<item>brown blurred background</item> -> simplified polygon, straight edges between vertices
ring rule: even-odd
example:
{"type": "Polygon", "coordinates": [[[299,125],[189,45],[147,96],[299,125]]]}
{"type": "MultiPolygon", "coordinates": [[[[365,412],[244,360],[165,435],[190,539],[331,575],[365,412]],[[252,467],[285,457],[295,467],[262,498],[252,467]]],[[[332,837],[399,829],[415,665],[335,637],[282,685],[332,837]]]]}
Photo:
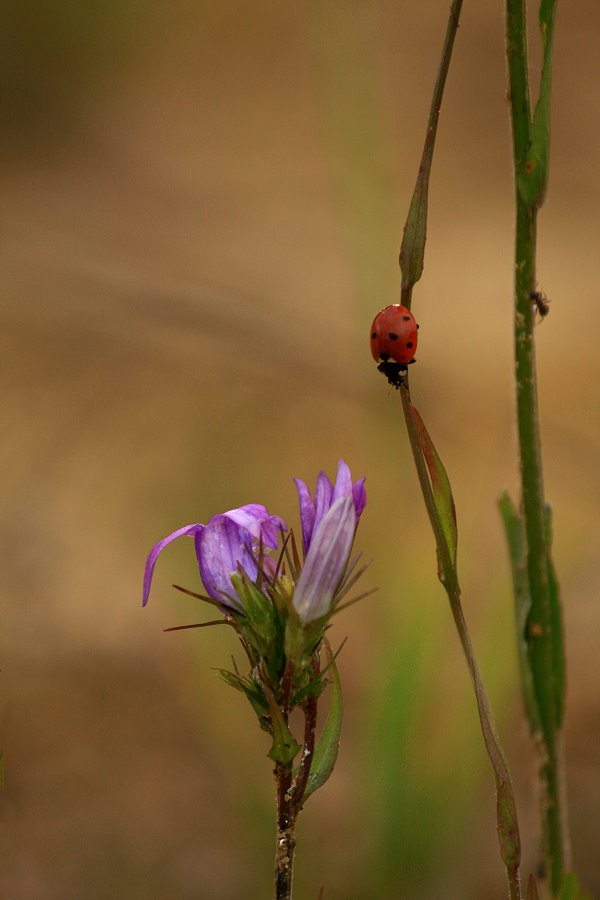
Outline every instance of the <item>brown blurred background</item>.
{"type": "MultiPolygon", "coordinates": [[[[373,313],[398,298],[397,251],[416,172],[447,11],[446,2],[204,2],[134,0],[5,2],[6,121],[3,130],[3,293],[4,572],[2,670],[6,786],[3,800],[1,896],[7,900],[237,900],[270,896],[272,859],[272,782],[266,744],[249,707],[210,671],[238,654],[231,635],[217,630],[164,634],[163,627],[201,620],[206,612],[169,587],[174,581],[198,588],[192,543],[175,544],[161,558],[148,608],[140,608],[141,573],[149,546],[177,527],[254,500],[297,524],[294,474],[312,482],[321,466],[333,474],[340,455],[367,481],[369,500],[357,542],[374,561],[363,583],[380,591],[335,621],[334,640],[349,637],[339,663],[347,697],[343,741],[335,777],[307,806],[299,828],[297,898],[327,898],[491,898],[505,896],[496,846],[492,778],[481,744],[468,679],[435,570],[434,547],[401,424],[398,399],[375,370],[366,342],[373,313]]],[[[495,503],[502,487],[517,492],[511,349],[512,194],[501,2],[467,4],[447,88],[434,164],[425,273],[413,296],[421,340],[411,390],[450,473],[459,515],[461,574],[465,607],[515,775],[529,869],[536,842],[531,763],[518,692],[506,554],[495,503]]],[[[540,221],[539,286],[552,299],[550,316],[537,328],[546,488],[555,508],[555,556],[564,596],[569,664],[566,752],[575,865],[591,892],[600,892],[597,846],[600,815],[598,606],[598,337],[599,225],[598,6],[590,0],[558,8],[551,187],[540,221]]]]}

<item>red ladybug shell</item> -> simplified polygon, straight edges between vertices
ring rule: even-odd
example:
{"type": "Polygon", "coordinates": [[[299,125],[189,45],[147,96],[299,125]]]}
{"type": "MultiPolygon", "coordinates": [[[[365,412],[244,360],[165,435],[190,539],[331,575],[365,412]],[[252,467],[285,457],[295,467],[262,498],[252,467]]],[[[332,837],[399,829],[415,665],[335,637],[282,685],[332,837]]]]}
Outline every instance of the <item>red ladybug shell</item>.
{"type": "Polygon", "coordinates": [[[386,363],[391,360],[404,366],[412,362],[416,351],[418,335],[416,322],[413,315],[407,307],[396,304],[384,307],[375,317],[370,332],[370,345],[373,358],[378,362],[386,363]]]}

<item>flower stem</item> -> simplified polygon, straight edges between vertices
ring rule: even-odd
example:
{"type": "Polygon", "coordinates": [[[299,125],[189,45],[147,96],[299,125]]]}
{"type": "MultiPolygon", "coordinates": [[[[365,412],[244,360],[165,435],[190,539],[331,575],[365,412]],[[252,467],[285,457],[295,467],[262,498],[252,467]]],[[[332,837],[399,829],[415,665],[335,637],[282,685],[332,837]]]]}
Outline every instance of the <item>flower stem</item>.
{"type": "MultiPolygon", "coordinates": [[[[305,721],[304,742],[300,764],[293,791],[293,802],[299,812],[301,808],[314,756],[316,737],[318,698],[311,696],[307,700],[303,709],[305,721]]],[[[312,663],[313,670],[317,678],[319,673],[319,655],[313,652],[312,663]]]]}
{"type": "MultiPolygon", "coordinates": [[[[277,788],[276,841],[275,868],[275,900],[291,900],[292,894],[293,869],[296,840],[295,834],[297,817],[301,809],[314,756],[316,736],[318,698],[309,695],[303,707],[305,721],[304,740],[300,763],[295,779],[292,763],[276,764],[274,772],[277,788]]],[[[319,669],[319,653],[313,653],[312,662],[313,673],[318,677],[319,669]]],[[[289,665],[283,680],[289,680],[289,665]]]]}
{"type": "Polygon", "coordinates": [[[291,900],[292,890],[294,855],[296,843],[295,830],[297,811],[296,807],[292,800],[292,764],[283,764],[277,763],[274,773],[277,785],[276,846],[275,859],[275,887],[274,900],[291,900]]]}

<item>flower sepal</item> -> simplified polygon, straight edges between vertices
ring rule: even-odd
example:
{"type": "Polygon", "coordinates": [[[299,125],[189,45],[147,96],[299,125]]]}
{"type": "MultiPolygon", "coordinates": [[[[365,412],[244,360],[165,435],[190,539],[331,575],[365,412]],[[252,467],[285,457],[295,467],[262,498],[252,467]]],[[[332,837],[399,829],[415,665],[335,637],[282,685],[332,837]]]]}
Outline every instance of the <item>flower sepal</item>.
{"type": "Polygon", "coordinates": [[[285,627],[284,648],[285,657],[292,662],[296,670],[310,668],[312,655],[318,647],[325,633],[329,616],[325,616],[308,624],[303,624],[300,620],[296,611],[292,610],[287,619],[285,627]]]}
{"type": "Polygon", "coordinates": [[[260,665],[265,677],[271,685],[277,685],[281,677],[285,664],[283,633],[284,633],[284,620],[277,604],[273,603],[270,594],[266,594],[243,573],[236,573],[231,576],[236,592],[243,604],[243,612],[236,614],[233,618],[233,624],[241,639],[252,666],[260,665]]]}
{"type": "Polygon", "coordinates": [[[231,582],[235,592],[241,603],[241,611],[235,614],[234,618],[244,631],[251,631],[255,637],[257,648],[261,654],[272,642],[274,636],[276,612],[270,600],[246,574],[244,571],[231,573],[231,582]]]}
{"type": "Polygon", "coordinates": [[[270,732],[274,742],[266,755],[275,762],[285,766],[289,765],[297,755],[300,750],[300,746],[292,734],[286,721],[286,717],[279,705],[272,696],[271,692],[267,689],[265,693],[269,705],[270,721],[270,732]]]}
{"type": "Polygon", "coordinates": [[[245,695],[249,701],[257,716],[261,729],[271,734],[272,730],[270,722],[270,714],[269,705],[261,684],[250,677],[241,676],[238,672],[232,672],[228,670],[218,668],[217,671],[219,675],[225,682],[245,695]]]}
{"type": "Polygon", "coordinates": [[[327,617],[322,622],[314,622],[307,626],[301,624],[296,614],[292,614],[287,620],[284,641],[284,652],[287,663],[293,673],[290,694],[291,700],[290,704],[292,708],[296,706],[303,706],[307,700],[318,698],[325,689],[327,681],[322,678],[323,673],[315,673],[314,660],[320,653],[327,625],[327,617]]]}

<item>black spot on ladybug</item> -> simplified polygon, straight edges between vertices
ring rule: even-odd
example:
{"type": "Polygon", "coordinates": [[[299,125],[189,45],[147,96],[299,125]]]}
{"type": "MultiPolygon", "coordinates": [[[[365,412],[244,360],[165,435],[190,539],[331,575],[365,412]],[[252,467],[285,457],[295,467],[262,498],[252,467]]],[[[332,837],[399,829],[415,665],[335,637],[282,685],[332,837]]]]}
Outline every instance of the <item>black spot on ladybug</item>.
{"type": "Polygon", "coordinates": [[[381,353],[379,358],[385,362],[389,361],[390,355],[386,353],[381,353]]]}
{"type": "Polygon", "coordinates": [[[371,340],[375,340],[377,336],[377,333],[375,332],[374,331],[371,335],[371,340]]]}
{"type": "Polygon", "coordinates": [[[406,321],[410,321],[410,316],[405,316],[407,315],[403,316],[403,320],[406,321]]]}
{"type": "Polygon", "coordinates": [[[407,342],[406,345],[407,348],[411,348],[413,347],[413,343],[411,342],[407,342]]]}
{"type": "Polygon", "coordinates": [[[388,333],[388,338],[392,340],[396,340],[398,339],[398,335],[395,333],[388,333]]]}

